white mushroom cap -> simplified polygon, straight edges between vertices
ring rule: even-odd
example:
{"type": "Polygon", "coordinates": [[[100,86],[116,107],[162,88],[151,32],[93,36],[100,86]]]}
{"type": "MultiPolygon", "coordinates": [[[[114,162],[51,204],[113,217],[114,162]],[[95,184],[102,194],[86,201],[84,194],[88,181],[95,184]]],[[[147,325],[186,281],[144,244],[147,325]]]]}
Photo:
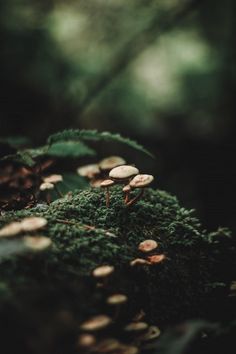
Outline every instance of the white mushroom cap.
{"type": "Polygon", "coordinates": [[[30,231],[34,231],[42,228],[47,225],[47,221],[45,218],[41,217],[27,217],[21,221],[22,230],[27,232],[30,231]]]}
{"type": "Polygon", "coordinates": [[[93,346],[96,342],[96,338],[91,334],[83,334],[79,336],[78,341],[78,345],[82,347],[89,347],[93,346]]]}
{"type": "Polygon", "coordinates": [[[128,299],[126,295],[122,294],[116,294],[112,295],[108,297],[106,302],[110,305],[119,305],[124,303],[127,302],[127,298],[128,299]]]}
{"type": "Polygon", "coordinates": [[[63,179],[62,175],[58,174],[53,174],[51,175],[43,178],[43,179],[45,183],[57,183],[63,181],[63,179]]]}
{"type": "Polygon", "coordinates": [[[95,278],[101,278],[106,277],[113,273],[114,272],[114,268],[113,266],[105,265],[104,266],[100,266],[94,269],[92,273],[95,278]]]}
{"type": "Polygon", "coordinates": [[[78,168],[77,171],[78,174],[83,177],[87,177],[91,179],[92,178],[96,175],[100,173],[100,170],[98,164],[90,164],[78,168]]]}
{"type": "Polygon", "coordinates": [[[111,156],[106,158],[105,158],[99,162],[99,166],[101,170],[110,170],[118,166],[123,165],[127,162],[122,158],[118,156],[111,156]]]}
{"type": "Polygon", "coordinates": [[[132,260],[130,263],[131,266],[144,265],[148,265],[152,264],[148,261],[144,259],[140,258],[135,258],[137,259],[132,260]]]}
{"type": "Polygon", "coordinates": [[[83,330],[90,331],[94,331],[102,329],[108,326],[112,322],[111,318],[105,315],[100,315],[93,317],[83,323],[80,327],[83,330]]]}
{"type": "Polygon", "coordinates": [[[24,236],[23,239],[25,246],[31,250],[36,251],[42,251],[48,248],[52,245],[52,242],[50,238],[43,236],[24,236]]]}
{"type": "Polygon", "coordinates": [[[136,167],[128,165],[121,165],[123,166],[119,166],[112,169],[109,174],[109,177],[115,180],[122,180],[130,178],[133,176],[137,175],[139,172],[139,171],[136,167]]]}
{"type": "Polygon", "coordinates": [[[158,243],[154,240],[145,240],[139,244],[138,249],[143,252],[145,252],[143,253],[149,252],[157,248],[158,247],[158,243]]]}
{"type": "Polygon", "coordinates": [[[138,174],[131,180],[129,184],[131,188],[141,188],[145,187],[151,183],[153,181],[154,177],[152,175],[144,174],[138,174]]]}
{"type": "Polygon", "coordinates": [[[0,229],[0,237],[9,237],[17,235],[22,232],[22,226],[20,222],[11,222],[11,223],[7,225],[0,229]]]}
{"type": "Polygon", "coordinates": [[[40,186],[40,190],[42,191],[49,190],[54,188],[54,185],[52,183],[48,182],[43,182],[40,186]]]}
{"type": "Polygon", "coordinates": [[[145,322],[132,322],[125,327],[125,331],[131,332],[132,331],[142,331],[147,329],[148,328],[148,324],[145,322]]]}
{"type": "Polygon", "coordinates": [[[160,263],[166,259],[166,256],[164,254],[161,254],[157,255],[153,255],[148,257],[148,261],[152,264],[156,264],[160,263]]]}
{"type": "Polygon", "coordinates": [[[100,187],[104,188],[109,187],[115,184],[115,182],[114,181],[110,179],[107,179],[105,180],[100,183],[100,187]]]}

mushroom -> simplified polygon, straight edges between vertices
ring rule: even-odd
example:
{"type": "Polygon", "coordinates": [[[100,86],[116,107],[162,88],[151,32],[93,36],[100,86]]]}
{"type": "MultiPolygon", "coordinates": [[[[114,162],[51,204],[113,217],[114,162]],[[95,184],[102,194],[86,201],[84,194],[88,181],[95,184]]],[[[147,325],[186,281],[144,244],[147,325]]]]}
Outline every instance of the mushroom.
{"type": "Polygon", "coordinates": [[[34,251],[42,251],[48,248],[52,245],[52,242],[50,238],[43,236],[24,236],[23,239],[23,241],[26,247],[31,250],[34,251]]]}
{"type": "Polygon", "coordinates": [[[77,341],[79,347],[87,347],[85,348],[92,347],[96,342],[96,338],[91,334],[83,334],[79,336],[78,341],[78,343],[77,341]]]}
{"type": "Polygon", "coordinates": [[[139,349],[135,346],[122,345],[119,350],[119,354],[137,354],[139,353],[139,349]]]}
{"type": "Polygon", "coordinates": [[[99,162],[99,166],[102,171],[107,171],[112,169],[118,166],[123,165],[127,162],[122,158],[118,156],[111,156],[106,158],[105,158],[99,162]]]}
{"type": "Polygon", "coordinates": [[[21,222],[11,222],[11,223],[7,225],[0,229],[0,237],[8,237],[15,236],[22,232],[22,226],[21,222]]]}
{"type": "Polygon", "coordinates": [[[143,241],[139,244],[138,249],[142,252],[147,253],[151,251],[152,251],[158,247],[158,243],[154,240],[148,239],[143,241]]]}
{"type": "Polygon", "coordinates": [[[163,254],[159,254],[161,255],[153,255],[148,257],[148,262],[149,260],[150,264],[157,264],[163,262],[166,258],[167,257],[163,254]]]}
{"type": "Polygon", "coordinates": [[[148,329],[148,331],[140,337],[140,340],[145,341],[150,341],[155,339],[159,337],[161,333],[160,329],[156,326],[150,326],[148,329]]]}
{"type": "Polygon", "coordinates": [[[146,330],[148,328],[148,324],[145,322],[141,322],[141,321],[139,322],[132,322],[127,325],[124,329],[126,332],[138,332],[146,330]]]}
{"type": "Polygon", "coordinates": [[[47,204],[50,204],[51,200],[50,193],[49,195],[49,190],[54,189],[54,185],[52,183],[48,182],[44,182],[40,185],[39,189],[41,189],[39,190],[45,193],[45,196],[47,204]]]}
{"type": "Polygon", "coordinates": [[[129,197],[131,189],[130,185],[125,185],[123,189],[124,195],[125,193],[125,197],[124,201],[126,205],[127,204],[129,200],[129,197]]]}
{"type": "Polygon", "coordinates": [[[83,323],[80,327],[80,329],[87,331],[95,331],[100,330],[106,327],[111,324],[112,321],[111,318],[105,315],[99,315],[94,317],[93,317],[83,323]]]}
{"type": "Polygon", "coordinates": [[[138,174],[131,180],[129,184],[132,189],[136,189],[137,188],[141,189],[140,193],[134,198],[127,203],[128,206],[132,205],[138,201],[142,196],[144,192],[144,188],[150,184],[153,180],[155,178],[151,175],[145,174],[138,174]]]}
{"type": "Polygon", "coordinates": [[[101,182],[100,186],[101,188],[105,188],[106,190],[106,206],[109,207],[110,203],[110,198],[109,187],[115,184],[115,182],[114,181],[110,179],[108,179],[104,180],[103,182],[101,182]]]}
{"type": "Polygon", "coordinates": [[[28,232],[35,231],[42,228],[47,225],[47,221],[45,218],[41,217],[36,217],[32,216],[34,217],[30,217],[24,218],[21,222],[21,226],[23,231],[28,232]]]}
{"type": "Polygon", "coordinates": [[[132,260],[130,263],[131,266],[144,265],[148,265],[152,264],[148,261],[144,259],[140,258],[135,258],[137,259],[132,260]]]}
{"type": "Polygon", "coordinates": [[[135,176],[139,173],[139,171],[136,167],[128,165],[123,165],[114,168],[110,171],[109,176],[111,179],[118,183],[125,183],[135,176]]]}
{"type": "Polygon", "coordinates": [[[53,174],[51,175],[43,178],[43,179],[45,183],[50,183],[55,185],[55,189],[59,197],[63,197],[62,193],[61,193],[56,184],[63,181],[63,176],[59,174],[53,174]]]}
{"type": "Polygon", "coordinates": [[[106,301],[109,305],[119,305],[124,303],[127,302],[127,298],[128,299],[126,295],[122,294],[115,294],[110,296],[109,296],[106,301]]]}
{"type": "Polygon", "coordinates": [[[108,338],[99,342],[94,349],[96,353],[115,353],[115,351],[120,353],[119,348],[120,350],[121,345],[119,341],[116,339],[112,338],[108,338]]]}
{"type": "Polygon", "coordinates": [[[92,273],[95,278],[105,278],[107,277],[114,272],[114,267],[109,265],[102,265],[104,266],[100,266],[94,269],[92,273]]]}
{"type": "Polygon", "coordinates": [[[101,172],[100,171],[98,164],[90,164],[78,168],[77,171],[78,174],[83,177],[87,177],[88,179],[92,179],[101,172]]]}

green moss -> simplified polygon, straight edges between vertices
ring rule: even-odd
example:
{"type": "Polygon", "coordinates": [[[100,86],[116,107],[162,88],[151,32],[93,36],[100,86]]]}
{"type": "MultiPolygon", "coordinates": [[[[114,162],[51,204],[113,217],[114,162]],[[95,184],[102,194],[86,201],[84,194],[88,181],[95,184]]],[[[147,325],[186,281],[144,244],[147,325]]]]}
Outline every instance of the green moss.
{"type": "Polygon", "coordinates": [[[7,222],[31,215],[44,216],[48,221],[48,225],[42,232],[53,240],[53,246],[50,251],[39,255],[13,257],[2,262],[0,272],[1,278],[13,292],[18,295],[18,299],[27,298],[27,293],[32,294],[32,289],[38,289],[38,284],[45,289],[51,288],[56,294],[62,288],[72,286],[73,290],[68,298],[63,292],[63,301],[83,318],[92,311],[96,313],[101,307],[101,290],[97,290],[91,275],[92,269],[101,264],[114,264],[116,271],[108,287],[107,292],[124,291],[131,299],[127,313],[134,313],[137,309],[144,308],[149,321],[165,324],[196,316],[212,316],[215,310],[214,304],[224,301],[232,274],[233,263],[231,238],[228,230],[222,229],[210,234],[203,230],[192,210],[188,211],[180,206],[176,198],[162,191],[147,190],[143,199],[131,207],[125,207],[121,187],[114,187],[111,191],[111,205],[106,209],[104,193],[99,188],[75,192],[71,195],[53,202],[50,206],[40,205],[35,208],[6,214],[1,219],[2,226],[7,222]],[[138,244],[145,239],[154,239],[159,243],[158,253],[163,253],[168,257],[163,263],[151,266],[130,267],[129,263],[132,259],[143,256],[138,250],[138,244]],[[74,305],[73,293],[83,299],[81,303],[74,305]]]}

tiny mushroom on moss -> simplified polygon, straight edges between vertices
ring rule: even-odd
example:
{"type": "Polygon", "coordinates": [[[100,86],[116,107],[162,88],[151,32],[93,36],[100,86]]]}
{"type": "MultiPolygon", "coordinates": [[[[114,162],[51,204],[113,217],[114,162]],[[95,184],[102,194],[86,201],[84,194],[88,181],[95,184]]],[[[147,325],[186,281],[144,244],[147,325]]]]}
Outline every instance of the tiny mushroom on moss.
{"type": "Polygon", "coordinates": [[[163,262],[166,258],[167,257],[163,254],[158,254],[160,255],[153,255],[148,257],[148,262],[149,260],[150,264],[157,264],[163,262]]]}
{"type": "Polygon", "coordinates": [[[139,245],[138,248],[141,252],[147,253],[152,251],[158,247],[158,243],[154,240],[153,240],[150,239],[142,241],[139,245]]]}
{"type": "Polygon", "coordinates": [[[54,184],[53,184],[49,182],[43,182],[40,186],[39,188],[41,192],[45,193],[45,196],[47,204],[50,204],[51,200],[51,197],[49,193],[50,190],[54,189],[54,184]]]}
{"type": "Polygon", "coordinates": [[[100,266],[94,269],[92,273],[95,278],[105,278],[112,274],[114,271],[114,267],[109,265],[102,265],[104,266],[100,266]]]}
{"type": "Polygon", "coordinates": [[[23,219],[21,222],[21,226],[23,231],[28,232],[35,231],[44,227],[47,225],[47,221],[45,218],[41,217],[31,216],[33,217],[28,217],[23,219]]]}
{"type": "Polygon", "coordinates": [[[138,332],[146,330],[148,328],[148,324],[145,322],[133,322],[129,323],[129,324],[125,326],[124,330],[128,332],[138,332]]]}
{"type": "Polygon", "coordinates": [[[118,166],[123,165],[127,162],[121,157],[117,156],[111,156],[103,159],[99,162],[99,166],[102,171],[107,171],[112,169],[118,166]]]}
{"type": "Polygon", "coordinates": [[[98,164],[90,164],[88,165],[82,166],[77,169],[77,173],[81,176],[83,177],[87,177],[88,179],[92,179],[101,172],[100,171],[98,164]]]}
{"type": "Polygon", "coordinates": [[[42,251],[48,249],[52,244],[52,242],[50,238],[43,236],[24,236],[23,239],[23,241],[25,245],[29,250],[36,251],[42,251]]]}
{"type": "Polygon", "coordinates": [[[139,171],[136,167],[129,165],[124,165],[113,168],[110,172],[109,175],[109,176],[111,179],[118,183],[125,183],[131,179],[133,177],[139,173],[139,171]]]}
{"type": "Polygon", "coordinates": [[[156,326],[151,326],[147,329],[149,330],[139,338],[143,341],[151,341],[159,337],[161,333],[160,329],[156,326]]]}
{"type": "Polygon", "coordinates": [[[145,187],[146,187],[152,182],[154,178],[152,175],[144,174],[137,174],[130,182],[129,184],[132,190],[133,189],[140,189],[140,193],[135,197],[125,204],[129,205],[128,206],[132,205],[138,201],[142,196],[144,192],[145,187]]]}
{"type": "Polygon", "coordinates": [[[106,206],[109,207],[110,203],[110,198],[109,187],[110,187],[116,183],[114,181],[110,179],[105,179],[107,180],[102,181],[100,185],[101,188],[105,188],[106,190],[106,206]]]}
{"type": "Polygon", "coordinates": [[[150,265],[151,263],[145,259],[141,258],[137,258],[133,260],[130,262],[131,267],[132,266],[133,268],[133,266],[146,265],[150,265]]]}
{"type": "Polygon", "coordinates": [[[122,294],[114,294],[110,296],[109,296],[106,301],[109,305],[119,305],[127,302],[128,299],[126,295],[122,294]]]}
{"type": "Polygon", "coordinates": [[[111,324],[112,321],[111,318],[105,315],[100,315],[93,317],[81,324],[80,329],[87,331],[95,331],[100,330],[106,327],[111,324]]]}
{"type": "Polygon", "coordinates": [[[22,232],[22,226],[21,222],[11,222],[11,223],[7,225],[0,229],[0,237],[8,237],[15,236],[22,232]]]}

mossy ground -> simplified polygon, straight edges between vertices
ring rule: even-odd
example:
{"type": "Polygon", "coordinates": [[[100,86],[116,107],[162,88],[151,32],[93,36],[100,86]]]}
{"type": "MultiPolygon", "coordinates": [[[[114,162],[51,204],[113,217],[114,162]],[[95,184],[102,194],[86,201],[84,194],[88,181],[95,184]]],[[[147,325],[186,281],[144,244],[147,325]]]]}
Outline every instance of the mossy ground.
{"type": "MultiPolygon", "coordinates": [[[[111,191],[111,203],[109,208],[106,207],[104,192],[99,189],[93,189],[75,192],[50,204],[50,206],[43,204],[32,209],[6,214],[1,218],[1,224],[27,216],[44,216],[48,221],[48,226],[39,233],[48,236],[53,240],[53,248],[45,253],[33,255],[28,254],[11,257],[2,261],[0,273],[2,285],[0,291],[2,314],[10,318],[6,311],[6,303],[12,316],[19,320],[27,314],[24,321],[26,327],[33,323],[34,330],[31,336],[43,337],[39,345],[30,344],[33,352],[54,352],[50,345],[43,344],[49,335],[45,329],[37,329],[45,322],[49,323],[46,328],[54,327],[52,336],[57,336],[61,329],[53,324],[58,318],[67,316],[69,339],[63,335],[64,340],[72,344],[71,338],[77,336],[79,323],[90,315],[103,312],[108,313],[112,311],[107,308],[104,300],[109,293],[123,292],[128,295],[129,301],[117,322],[118,326],[129,319],[142,308],[146,314],[146,320],[163,326],[193,317],[214,317],[220,302],[222,307],[228,291],[229,283],[233,276],[232,244],[229,232],[223,229],[211,234],[204,231],[192,211],[188,211],[180,206],[176,198],[162,191],[146,190],[145,195],[138,203],[130,207],[125,206],[123,202],[122,188],[114,187],[111,191]],[[143,256],[138,249],[138,244],[145,239],[155,239],[159,245],[156,253],[165,254],[167,259],[160,264],[149,266],[130,267],[130,260],[143,256]],[[91,276],[91,271],[96,267],[103,264],[115,265],[115,272],[104,288],[97,288],[96,282],[91,276]]],[[[67,346],[68,353],[73,351],[73,347],[67,346]]],[[[55,351],[60,352],[59,346],[55,351]]]]}

